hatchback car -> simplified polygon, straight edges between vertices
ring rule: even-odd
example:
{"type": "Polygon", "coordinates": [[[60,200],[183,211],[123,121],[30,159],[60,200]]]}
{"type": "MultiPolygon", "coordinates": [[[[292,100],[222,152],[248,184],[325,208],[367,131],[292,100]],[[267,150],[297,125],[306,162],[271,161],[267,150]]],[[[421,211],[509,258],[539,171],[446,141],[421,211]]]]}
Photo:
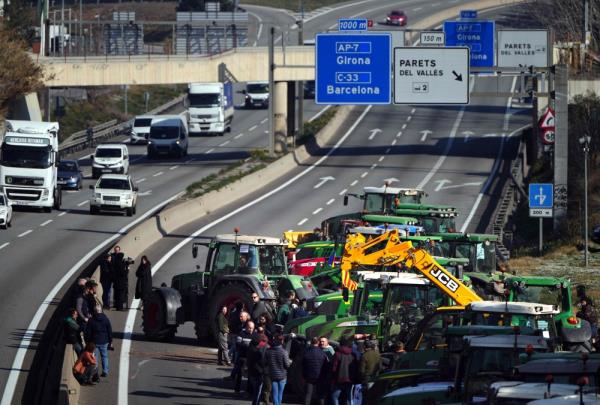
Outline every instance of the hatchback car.
{"type": "Polygon", "coordinates": [[[12,216],[12,203],[8,199],[4,193],[0,193],[0,227],[5,229],[11,226],[12,216]]]}
{"type": "Polygon", "coordinates": [[[386,24],[392,25],[405,26],[407,23],[407,17],[403,10],[393,10],[387,15],[386,20],[386,24]]]}
{"type": "Polygon", "coordinates": [[[593,242],[598,243],[600,244],[600,223],[592,228],[591,238],[593,242]]]}
{"type": "Polygon", "coordinates": [[[95,185],[89,185],[93,192],[93,196],[90,200],[90,214],[96,214],[102,211],[121,211],[125,212],[127,216],[131,216],[135,214],[136,210],[138,192],[138,188],[134,186],[130,175],[106,174],[108,175],[102,175],[95,185]]]}
{"type": "Polygon", "coordinates": [[[82,186],[83,175],[77,160],[61,160],[58,165],[57,182],[62,188],[66,188],[79,190],[82,186]]]}

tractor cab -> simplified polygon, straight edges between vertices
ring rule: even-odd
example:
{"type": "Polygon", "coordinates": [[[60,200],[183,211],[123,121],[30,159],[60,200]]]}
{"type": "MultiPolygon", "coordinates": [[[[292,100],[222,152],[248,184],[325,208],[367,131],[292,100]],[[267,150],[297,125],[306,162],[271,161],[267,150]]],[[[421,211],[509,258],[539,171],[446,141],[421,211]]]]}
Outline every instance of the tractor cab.
{"type": "Polygon", "coordinates": [[[382,187],[363,187],[363,194],[347,194],[344,198],[344,205],[348,205],[348,197],[350,196],[358,198],[364,201],[363,206],[363,213],[389,214],[393,214],[393,211],[401,204],[407,203],[410,204],[420,204],[423,197],[428,195],[422,190],[407,188],[388,187],[387,185],[382,187]]]}
{"type": "Polygon", "coordinates": [[[491,273],[496,271],[497,267],[497,258],[496,253],[498,238],[496,235],[488,234],[465,234],[456,232],[452,233],[444,233],[440,232],[433,234],[442,238],[441,242],[437,243],[434,254],[446,257],[459,258],[465,258],[469,260],[469,264],[465,266],[465,272],[482,273],[491,273]]]}
{"type": "Polygon", "coordinates": [[[443,205],[421,205],[411,206],[397,208],[394,213],[395,215],[409,217],[416,217],[419,225],[425,228],[426,234],[456,232],[456,226],[455,219],[458,215],[456,208],[443,205]]]}

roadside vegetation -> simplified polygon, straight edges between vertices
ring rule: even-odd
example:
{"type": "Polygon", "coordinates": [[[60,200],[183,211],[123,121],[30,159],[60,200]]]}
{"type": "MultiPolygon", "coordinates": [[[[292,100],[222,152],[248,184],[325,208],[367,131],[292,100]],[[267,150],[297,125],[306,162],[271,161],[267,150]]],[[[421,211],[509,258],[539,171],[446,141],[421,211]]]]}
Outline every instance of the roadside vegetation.
{"type": "MultiPolygon", "coordinates": [[[[280,8],[296,12],[300,11],[300,0],[244,0],[241,6],[246,4],[253,5],[266,6],[276,8],[280,8]]],[[[323,7],[334,5],[340,3],[348,2],[348,0],[302,0],[304,4],[304,11],[307,12],[323,7]]]]}
{"type": "Polygon", "coordinates": [[[296,141],[296,145],[302,145],[315,136],[335,115],[337,111],[337,107],[331,107],[320,116],[316,119],[311,122],[305,122],[304,127],[303,133],[298,135],[296,141]]]}

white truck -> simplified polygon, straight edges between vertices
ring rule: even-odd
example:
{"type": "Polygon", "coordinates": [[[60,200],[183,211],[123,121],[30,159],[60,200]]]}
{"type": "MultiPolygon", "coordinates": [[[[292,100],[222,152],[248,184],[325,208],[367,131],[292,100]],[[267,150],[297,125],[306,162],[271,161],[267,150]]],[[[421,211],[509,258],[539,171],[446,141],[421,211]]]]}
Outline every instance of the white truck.
{"type": "Polygon", "coordinates": [[[6,120],[6,132],[0,147],[0,186],[13,205],[18,205],[42,208],[46,212],[51,212],[52,208],[59,209],[61,204],[61,189],[57,182],[57,168],[59,159],[58,148],[58,136],[59,124],[55,122],[46,122],[6,120]]]}
{"type": "Polygon", "coordinates": [[[230,132],[234,113],[232,83],[228,81],[223,83],[219,82],[209,83],[195,83],[189,84],[185,104],[188,110],[189,124],[189,130],[190,134],[208,134],[215,133],[221,136],[226,132],[230,132]]]}

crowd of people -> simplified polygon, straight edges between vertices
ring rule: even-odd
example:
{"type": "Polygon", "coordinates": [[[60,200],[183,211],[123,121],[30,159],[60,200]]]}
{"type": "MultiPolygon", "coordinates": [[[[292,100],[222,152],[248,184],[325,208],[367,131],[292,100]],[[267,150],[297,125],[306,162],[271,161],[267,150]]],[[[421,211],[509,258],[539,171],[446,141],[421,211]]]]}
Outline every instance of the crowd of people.
{"type": "MultiPolygon", "coordinates": [[[[244,393],[253,405],[265,404],[281,405],[292,362],[285,347],[288,337],[284,335],[282,327],[288,320],[305,315],[305,309],[292,290],[285,294],[278,307],[273,320],[257,293],[252,293],[252,303],[248,309],[240,302],[230,312],[227,306],[222,307],[215,320],[218,333],[218,344],[217,361],[220,366],[232,366],[231,372],[225,379],[232,382],[235,393],[244,393]],[[243,384],[243,374],[247,374],[247,382],[243,384]]],[[[358,345],[356,341],[357,336],[346,336],[341,340],[338,348],[334,350],[326,336],[313,337],[296,361],[302,361],[297,366],[305,383],[305,393],[304,404],[350,404],[357,391],[364,390],[371,379],[380,372],[381,358],[374,336],[360,336],[365,345],[358,345]]]]}
{"type": "MultiPolygon", "coordinates": [[[[98,383],[101,377],[109,377],[109,350],[114,350],[112,326],[110,321],[104,312],[113,308],[119,311],[127,310],[128,300],[128,289],[129,265],[134,262],[130,259],[125,257],[119,246],[115,246],[112,252],[106,255],[100,263],[100,283],[102,287],[102,295],[98,295],[98,282],[92,278],[82,278],[78,280],[73,300],[73,307],[69,309],[64,321],[64,335],[66,343],[70,343],[77,356],[77,360],[73,368],[73,372],[78,381],[83,385],[92,385],[98,383]],[[100,358],[101,370],[97,365],[100,358]]],[[[145,299],[152,290],[151,265],[147,257],[143,256],[136,272],[137,279],[135,293],[136,298],[145,299]]]]}

